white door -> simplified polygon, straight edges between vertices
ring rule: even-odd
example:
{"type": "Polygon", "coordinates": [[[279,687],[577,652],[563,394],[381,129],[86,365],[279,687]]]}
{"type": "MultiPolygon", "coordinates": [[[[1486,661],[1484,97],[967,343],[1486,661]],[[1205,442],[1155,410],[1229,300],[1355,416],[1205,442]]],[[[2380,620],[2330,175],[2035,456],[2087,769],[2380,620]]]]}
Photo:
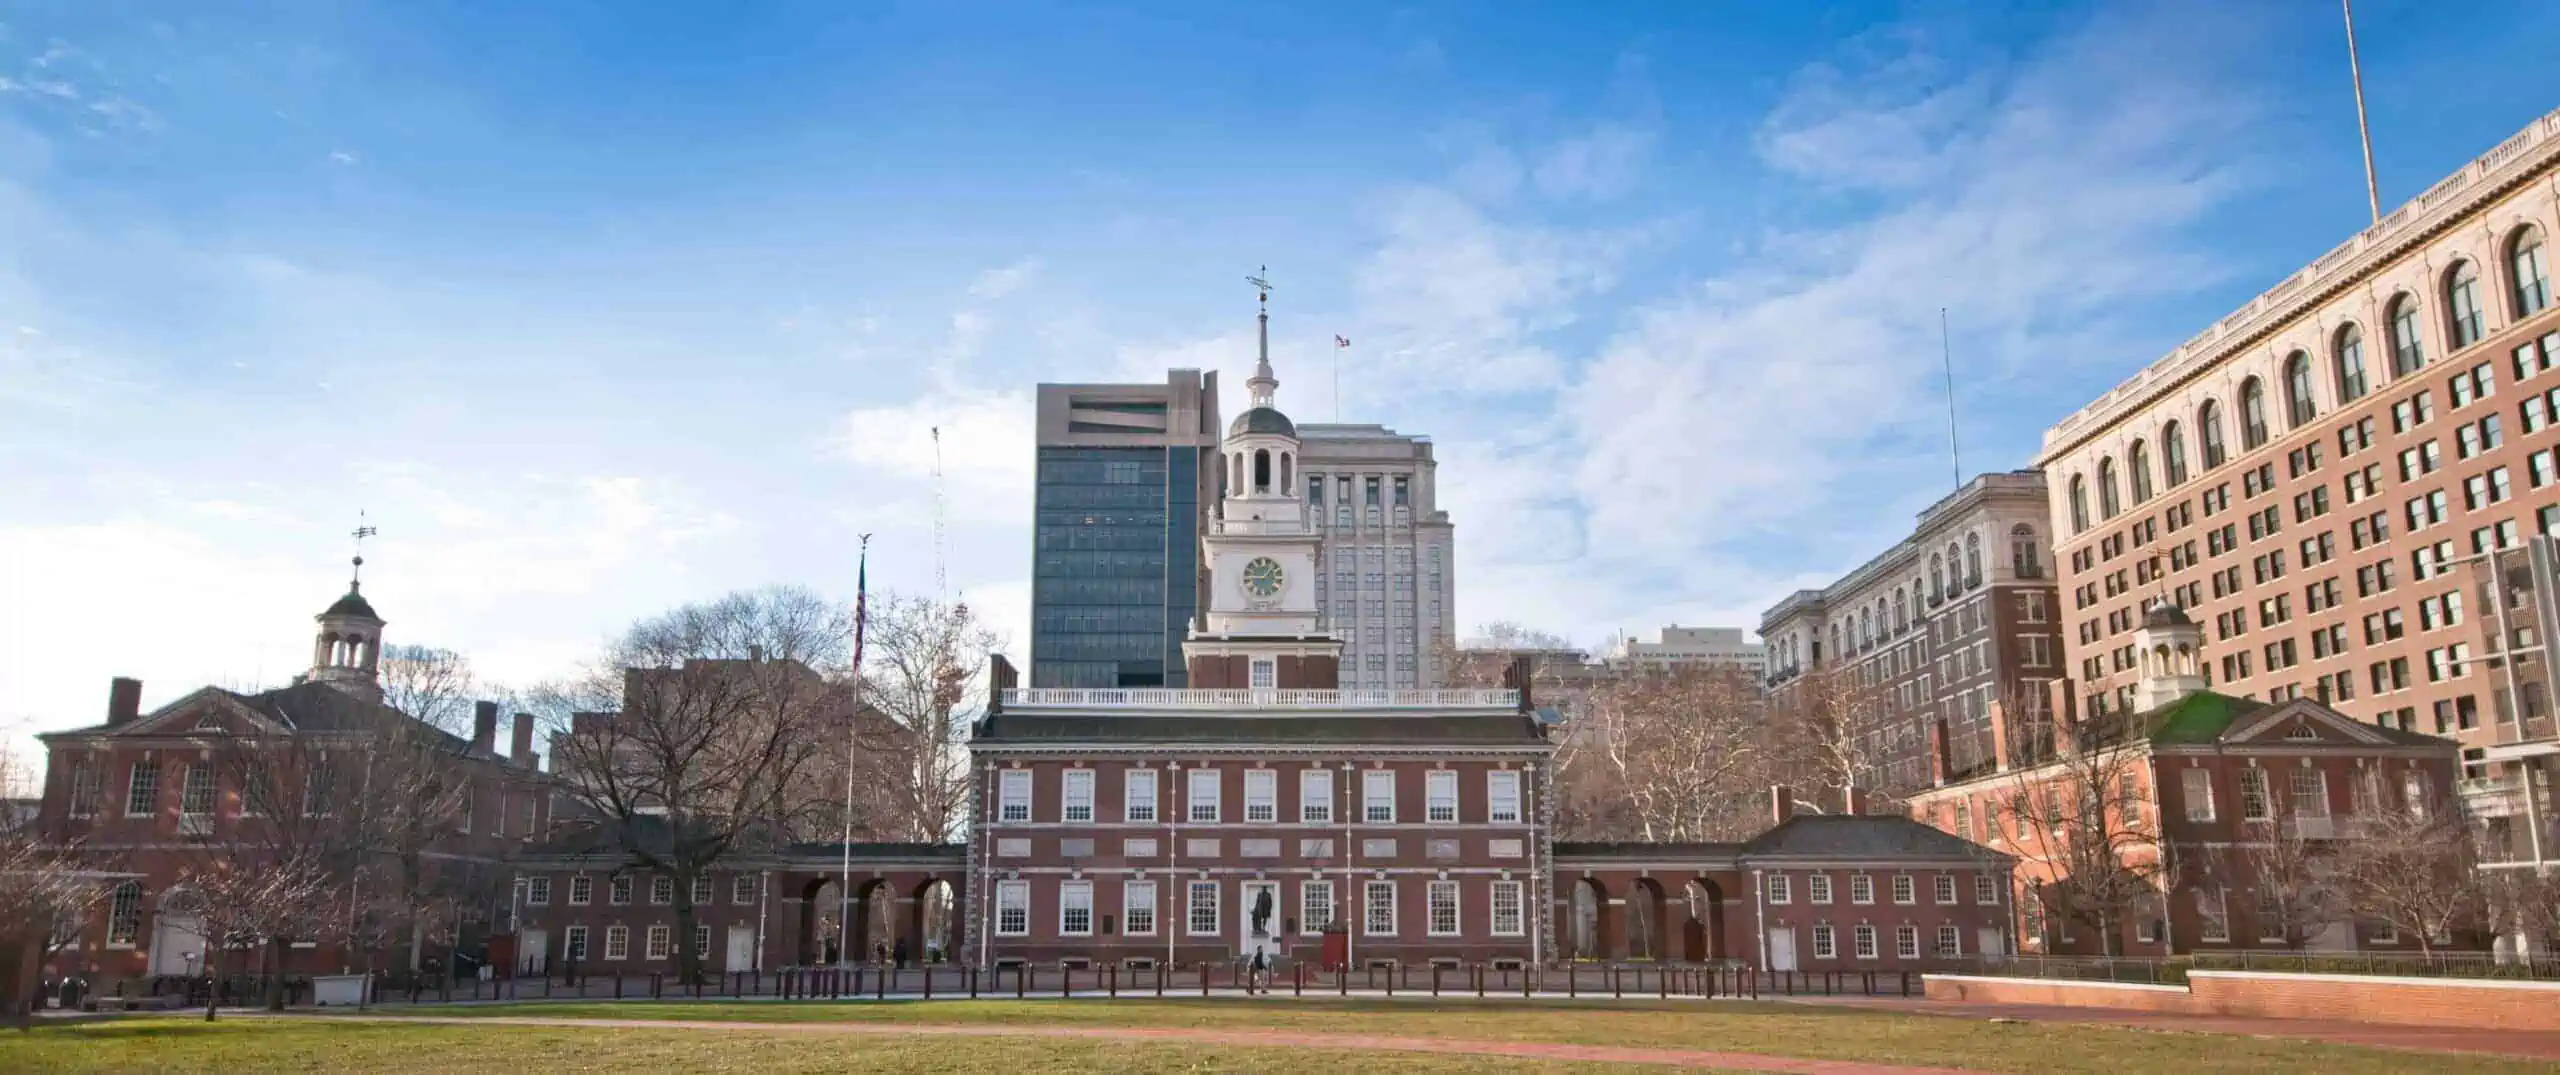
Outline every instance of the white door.
{"type": "Polygon", "coordinates": [[[728,932],[727,947],[727,969],[736,972],[756,971],[756,933],[752,926],[733,925],[728,932]]]}
{"type": "Polygon", "coordinates": [[[201,972],[205,947],[200,919],[195,916],[162,914],[156,917],[149,957],[150,973],[156,976],[184,976],[201,972]]]}
{"type": "Polygon", "coordinates": [[[1769,938],[1770,971],[1793,971],[1797,969],[1795,940],[1795,934],[1791,926],[1771,930],[1769,938]]]}
{"type": "Polygon", "coordinates": [[[1980,956],[1994,958],[2005,956],[2006,952],[2002,930],[1998,927],[1982,927],[1978,929],[1976,953],[1980,956]]]}
{"type": "Polygon", "coordinates": [[[1249,962],[1254,952],[1263,951],[1267,962],[1279,954],[1278,939],[1283,929],[1278,883],[1270,881],[1245,881],[1240,884],[1237,917],[1240,933],[1239,958],[1249,962]],[[1263,913],[1264,900],[1268,901],[1267,913],[1263,913]]]}
{"type": "Polygon", "coordinates": [[[521,975],[540,975],[547,971],[548,934],[546,930],[523,929],[518,932],[517,964],[516,972],[521,975]]]}

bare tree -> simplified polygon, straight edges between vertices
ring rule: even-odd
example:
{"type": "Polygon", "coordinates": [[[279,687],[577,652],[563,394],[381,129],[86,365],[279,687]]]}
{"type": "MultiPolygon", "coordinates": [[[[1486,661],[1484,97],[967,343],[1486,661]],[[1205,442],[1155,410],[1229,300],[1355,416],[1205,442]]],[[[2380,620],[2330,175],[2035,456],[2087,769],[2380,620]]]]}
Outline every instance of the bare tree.
{"type": "Polygon", "coordinates": [[[865,704],[888,718],[900,731],[912,772],[900,790],[897,814],[907,840],[938,841],[954,838],[966,817],[970,789],[966,740],[985,703],[983,675],[992,655],[1001,649],[1002,638],[983,625],[965,603],[947,605],[929,598],[885,594],[872,603],[863,676],[865,704]]]}
{"type": "Polygon", "coordinates": [[[2547,868],[2504,868],[2495,870],[2485,884],[2501,928],[2511,928],[2525,934],[2532,951],[2546,956],[2560,949],[2560,873],[2547,868]]]}
{"type": "Polygon", "coordinates": [[[455,651],[418,645],[385,646],[379,662],[379,674],[386,704],[442,731],[469,736],[475,701],[487,697],[467,658],[455,651]]]}
{"type": "Polygon", "coordinates": [[[1995,825],[2012,833],[2011,850],[2054,880],[2033,892],[2050,924],[2084,923],[2099,932],[2102,955],[2119,954],[2123,924],[2161,897],[2162,860],[2160,830],[2138,787],[2148,752],[2101,727],[2044,728],[2033,718],[2010,721],[2009,733],[2019,757],[2035,743],[2053,742],[2055,750],[2042,764],[2013,768],[1995,779],[1987,801],[1995,825]]]}
{"type": "Polygon", "coordinates": [[[2338,848],[2337,870],[2354,911],[2415,937],[2423,955],[2432,953],[2434,945],[2457,929],[2480,920],[2487,893],[2478,868],[2474,842],[2453,805],[2421,800],[2398,809],[2368,813],[2356,837],[2338,848]]]}
{"type": "Polygon", "coordinates": [[[1560,772],[1596,773],[1601,779],[1583,781],[1576,791],[1599,793],[1620,806],[1610,824],[1588,837],[1680,842],[1738,838],[1756,830],[1759,820],[1758,776],[1766,752],[1757,686],[1736,669],[1684,668],[1613,680],[1594,690],[1575,746],[1560,764],[1560,772]]]}
{"type": "MultiPolygon", "coordinates": [[[[300,858],[259,861],[234,857],[199,857],[184,868],[171,892],[171,911],[194,917],[205,944],[205,969],[215,992],[207,1001],[205,1020],[214,1021],[223,973],[242,969],[229,963],[230,954],[265,949],[272,958],[294,939],[316,936],[325,931],[320,921],[332,904],[328,870],[319,862],[300,858]]],[[[281,1009],[280,973],[272,976],[267,1006],[281,1009]]]]}
{"type": "MultiPolygon", "coordinates": [[[[0,951],[21,952],[30,947],[38,949],[37,960],[41,962],[78,938],[80,921],[105,893],[105,888],[87,868],[76,846],[46,843],[31,826],[14,826],[0,832],[0,951]]],[[[22,1003],[6,1013],[16,1026],[29,1026],[30,1008],[22,1003]]]]}
{"type": "MultiPolygon", "coordinates": [[[[2347,918],[2349,903],[2338,873],[2336,846],[2323,826],[2335,824],[2325,813],[2312,814],[2298,807],[2288,789],[2260,784],[2266,804],[2262,817],[2241,821],[2242,842],[2230,851],[2238,860],[2234,875],[2245,880],[2254,893],[2253,911],[2258,940],[2278,940],[2287,948],[2306,948],[2324,929],[2347,918]]],[[[2255,767],[2243,773],[2242,780],[2273,781],[2275,772],[2255,767]]]]}
{"type": "Polygon", "coordinates": [[[1858,667],[1835,667],[1809,672],[1786,685],[1772,700],[1768,725],[1773,778],[1830,802],[1842,801],[1850,789],[1859,790],[1870,812],[1892,812],[1899,800],[1914,789],[1893,779],[1890,766],[1895,732],[1911,718],[1894,704],[1892,696],[1858,667]]]}
{"type": "Polygon", "coordinates": [[[730,853],[760,848],[784,838],[814,805],[791,794],[823,752],[842,748],[819,734],[845,702],[840,682],[848,675],[851,623],[842,608],[802,589],[778,588],[737,594],[681,608],[633,626],[582,679],[548,689],[552,707],[578,713],[554,754],[563,790],[603,823],[602,837],[634,866],[673,879],[679,969],[685,981],[699,978],[701,958],[690,941],[697,921],[693,884],[730,853]]]}

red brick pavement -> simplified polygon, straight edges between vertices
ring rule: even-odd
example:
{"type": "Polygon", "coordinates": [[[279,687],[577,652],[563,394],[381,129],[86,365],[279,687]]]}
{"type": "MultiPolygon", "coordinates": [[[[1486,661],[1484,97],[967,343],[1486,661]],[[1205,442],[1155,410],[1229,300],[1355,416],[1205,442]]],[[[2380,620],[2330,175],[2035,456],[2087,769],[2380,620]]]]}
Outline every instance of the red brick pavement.
{"type": "Polygon", "coordinates": [[[1406,1052],[1544,1060],[1648,1064],[1733,1071],[1780,1072],[1795,1075],[1963,1075],[1963,1069],[1941,1068],[1780,1057],[1746,1053],[1570,1044],[1334,1034],[1271,1030],[1217,1030],[1186,1028],[1093,1028],[1026,1025],[999,1026],[865,1023],[779,1023],[722,1021],[516,1017],[330,1016],[313,1017],[485,1026],[492,1025],[741,1031],[785,1033],[966,1036],[1018,1036],[1230,1046],[1406,1052]]]}
{"type": "Polygon", "coordinates": [[[2403,1026],[2335,1020],[2302,1020],[2239,1016],[2207,1016],[2044,1005],[1974,1003],[1895,998],[1802,998],[1796,1002],[1969,1018],[1999,1018],[2118,1026],[2154,1030],[2216,1033],[2309,1040],[2381,1048],[2560,1060],[2560,1032],[2403,1026]]]}

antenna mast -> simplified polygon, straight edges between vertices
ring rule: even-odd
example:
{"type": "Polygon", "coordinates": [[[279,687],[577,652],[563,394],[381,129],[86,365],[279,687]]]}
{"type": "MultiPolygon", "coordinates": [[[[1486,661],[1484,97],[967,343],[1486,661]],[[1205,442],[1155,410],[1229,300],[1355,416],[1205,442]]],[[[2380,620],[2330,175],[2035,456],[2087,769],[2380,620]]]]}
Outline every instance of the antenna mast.
{"type": "Polygon", "coordinates": [[[945,511],[944,478],[938,426],[932,428],[934,501],[933,534],[937,602],[946,602],[948,598],[945,545],[945,511]]]}

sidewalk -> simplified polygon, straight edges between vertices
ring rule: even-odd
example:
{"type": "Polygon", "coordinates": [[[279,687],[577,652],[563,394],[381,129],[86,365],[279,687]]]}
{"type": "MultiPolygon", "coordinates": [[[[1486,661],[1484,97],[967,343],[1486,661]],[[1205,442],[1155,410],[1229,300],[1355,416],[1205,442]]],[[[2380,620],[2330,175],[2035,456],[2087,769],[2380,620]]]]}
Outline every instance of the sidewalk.
{"type": "Polygon", "coordinates": [[[2301,1020],[2238,1016],[2203,1016],[2044,1005],[1974,1003],[1907,998],[1797,998],[1766,998],[1808,1005],[1823,1005],[1975,1019],[2007,1019],[2117,1026],[2146,1030],[2227,1034],[2308,1040],[2351,1045],[2434,1052],[2496,1055],[2560,1061],[2560,1032],[2406,1026],[2333,1020],[2301,1020]]]}

